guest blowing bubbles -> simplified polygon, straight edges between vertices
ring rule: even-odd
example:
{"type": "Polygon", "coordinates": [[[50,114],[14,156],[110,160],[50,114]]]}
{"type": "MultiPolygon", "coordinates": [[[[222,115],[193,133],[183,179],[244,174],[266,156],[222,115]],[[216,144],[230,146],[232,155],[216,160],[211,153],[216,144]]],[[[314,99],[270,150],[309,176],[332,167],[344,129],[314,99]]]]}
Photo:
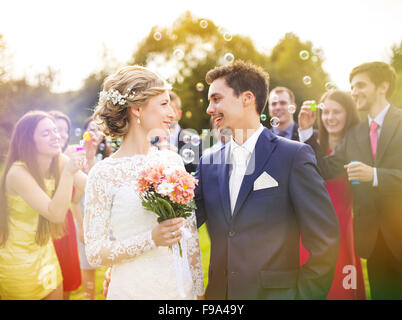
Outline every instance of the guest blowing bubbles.
{"type": "Polygon", "coordinates": [[[58,261],[53,245],[50,239],[58,236],[70,203],[79,201],[85,188],[86,176],[79,171],[80,159],[84,156],[84,152],[76,152],[69,158],[61,154],[60,139],[54,120],[49,114],[41,111],[31,111],[24,115],[16,124],[12,136],[1,182],[0,201],[0,293],[1,299],[62,299],[62,278],[58,261]],[[73,185],[77,191],[72,199],[73,185]],[[31,263],[27,264],[28,259],[31,263]]]}

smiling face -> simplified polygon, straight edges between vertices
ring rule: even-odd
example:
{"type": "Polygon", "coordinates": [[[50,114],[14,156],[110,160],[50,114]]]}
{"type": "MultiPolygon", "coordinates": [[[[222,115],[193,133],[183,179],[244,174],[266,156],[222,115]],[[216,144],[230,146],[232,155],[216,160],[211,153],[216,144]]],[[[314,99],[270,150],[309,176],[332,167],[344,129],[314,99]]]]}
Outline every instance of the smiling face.
{"type": "Polygon", "coordinates": [[[293,115],[289,111],[289,107],[292,103],[289,94],[285,91],[277,92],[271,91],[269,98],[269,113],[271,117],[276,117],[279,119],[281,128],[285,129],[293,123],[293,115]]]}
{"type": "Polygon", "coordinates": [[[69,127],[67,123],[64,119],[59,119],[58,117],[55,121],[56,126],[61,139],[60,141],[60,145],[64,148],[69,139],[69,127]]]}
{"type": "Polygon", "coordinates": [[[323,125],[327,131],[331,135],[337,135],[342,134],[345,127],[346,122],[347,118],[347,114],[346,110],[342,106],[342,105],[335,101],[330,99],[325,99],[324,103],[324,107],[322,111],[321,117],[323,125]]]}
{"type": "Polygon", "coordinates": [[[221,131],[225,129],[229,129],[233,131],[236,129],[240,129],[244,127],[244,109],[242,101],[242,95],[236,97],[232,88],[227,85],[225,79],[221,78],[218,78],[211,83],[208,95],[209,105],[206,111],[211,116],[214,127],[221,131]]]}
{"type": "Polygon", "coordinates": [[[357,73],[351,80],[351,95],[353,99],[356,104],[357,109],[360,111],[369,111],[375,104],[377,100],[378,94],[378,89],[374,83],[370,79],[367,73],[363,72],[361,73],[357,73]]]}
{"type": "Polygon", "coordinates": [[[140,115],[140,119],[142,128],[154,136],[169,136],[171,123],[176,117],[175,113],[170,103],[168,91],[166,91],[159,95],[150,98],[148,102],[145,106],[141,108],[140,115]]]}
{"type": "Polygon", "coordinates": [[[47,156],[52,157],[60,153],[61,153],[61,139],[59,134],[55,123],[51,119],[46,117],[39,121],[37,126],[34,132],[33,138],[35,145],[37,151],[39,155],[43,155],[47,156]]]}

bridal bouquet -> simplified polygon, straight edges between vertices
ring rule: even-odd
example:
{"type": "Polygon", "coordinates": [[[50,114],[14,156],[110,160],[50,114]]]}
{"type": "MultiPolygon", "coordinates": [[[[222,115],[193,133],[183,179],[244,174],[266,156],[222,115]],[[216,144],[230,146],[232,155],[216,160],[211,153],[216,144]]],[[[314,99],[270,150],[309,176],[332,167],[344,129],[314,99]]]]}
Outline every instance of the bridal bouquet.
{"type": "MultiPolygon", "coordinates": [[[[186,218],[190,216],[192,211],[196,209],[194,199],[194,190],[198,180],[184,170],[175,169],[165,165],[149,168],[140,172],[137,185],[137,190],[142,200],[142,205],[147,209],[157,214],[159,223],[168,219],[180,217],[186,218]]],[[[179,241],[180,255],[182,257],[182,249],[179,241]]]]}

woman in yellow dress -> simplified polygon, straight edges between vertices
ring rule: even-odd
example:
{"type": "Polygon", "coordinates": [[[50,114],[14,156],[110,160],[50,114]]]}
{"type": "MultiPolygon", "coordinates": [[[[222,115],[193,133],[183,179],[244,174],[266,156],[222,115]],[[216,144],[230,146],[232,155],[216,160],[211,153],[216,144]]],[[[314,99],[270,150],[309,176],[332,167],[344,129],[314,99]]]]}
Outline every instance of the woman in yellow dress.
{"type": "Polygon", "coordinates": [[[70,158],[62,154],[59,135],[54,120],[48,113],[41,111],[30,111],[21,118],[14,127],[6,160],[0,187],[0,299],[22,300],[45,299],[63,299],[62,277],[56,253],[51,239],[62,235],[62,228],[70,203],[79,203],[85,189],[86,175],[79,170],[86,152],[79,150],[72,154],[70,158]],[[75,190],[73,195],[73,186],[75,190]]]}

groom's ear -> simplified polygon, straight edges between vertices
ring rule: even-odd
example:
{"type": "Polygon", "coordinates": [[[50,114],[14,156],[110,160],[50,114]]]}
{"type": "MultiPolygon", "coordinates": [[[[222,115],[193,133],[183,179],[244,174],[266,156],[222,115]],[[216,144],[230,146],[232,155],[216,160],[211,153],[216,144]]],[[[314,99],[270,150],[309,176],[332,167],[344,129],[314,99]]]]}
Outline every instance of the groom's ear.
{"type": "Polygon", "coordinates": [[[242,100],[243,104],[245,107],[249,107],[255,105],[255,101],[256,102],[254,94],[251,91],[247,90],[242,93],[242,100]]]}

